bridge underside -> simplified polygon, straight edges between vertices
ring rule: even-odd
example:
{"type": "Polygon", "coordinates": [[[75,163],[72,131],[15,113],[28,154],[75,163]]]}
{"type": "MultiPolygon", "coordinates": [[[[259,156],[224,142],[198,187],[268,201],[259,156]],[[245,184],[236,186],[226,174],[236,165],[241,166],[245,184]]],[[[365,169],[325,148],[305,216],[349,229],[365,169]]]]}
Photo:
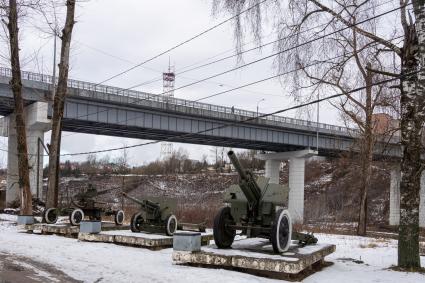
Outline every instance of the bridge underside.
{"type": "Polygon", "coordinates": [[[161,130],[128,126],[113,125],[105,123],[76,120],[68,119],[64,119],[63,124],[63,130],[66,131],[101,135],[149,140],[157,140],[162,141],[166,140],[172,142],[218,146],[240,148],[261,150],[282,152],[283,151],[291,151],[305,149],[305,146],[296,146],[288,144],[262,142],[256,141],[247,141],[247,140],[214,136],[202,134],[191,134],[180,132],[174,132],[167,130],[161,130]]]}

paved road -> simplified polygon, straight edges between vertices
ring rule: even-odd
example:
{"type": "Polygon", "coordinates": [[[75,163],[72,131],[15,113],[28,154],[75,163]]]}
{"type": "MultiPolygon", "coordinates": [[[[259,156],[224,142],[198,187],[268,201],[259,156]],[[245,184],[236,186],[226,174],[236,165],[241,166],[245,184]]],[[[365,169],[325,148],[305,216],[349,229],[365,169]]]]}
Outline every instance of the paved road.
{"type": "Polygon", "coordinates": [[[16,255],[0,253],[0,283],[54,283],[60,282],[71,283],[76,283],[81,282],[69,277],[61,271],[52,266],[36,261],[32,259],[16,255]]]}

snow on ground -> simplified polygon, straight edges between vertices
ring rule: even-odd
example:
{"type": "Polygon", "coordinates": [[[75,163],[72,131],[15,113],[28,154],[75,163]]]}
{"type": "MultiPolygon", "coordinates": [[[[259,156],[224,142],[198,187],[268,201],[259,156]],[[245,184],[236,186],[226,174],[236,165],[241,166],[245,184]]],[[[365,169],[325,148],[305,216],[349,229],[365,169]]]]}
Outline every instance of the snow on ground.
{"type": "MultiPolygon", "coordinates": [[[[173,265],[171,258],[172,248],[158,251],[100,243],[80,242],[78,240],[55,236],[50,236],[20,233],[16,227],[7,222],[0,222],[0,253],[5,253],[28,257],[55,266],[71,277],[86,282],[245,282],[283,282],[279,280],[273,280],[233,271],[190,267],[173,265]]],[[[351,236],[318,234],[319,242],[336,244],[337,251],[326,258],[334,264],[307,278],[302,282],[308,283],[323,282],[330,283],[381,282],[408,283],[425,282],[425,274],[397,272],[387,269],[396,263],[396,241],[390,240],[366,238],[351,236]],[[365,263],[354,263],[358,260],[365,263]]],[[[425,265],[425,258],[421,257],[422,265],[425,265]]],[[[6,217],[0,214],[0,218],[6,217]]]]}

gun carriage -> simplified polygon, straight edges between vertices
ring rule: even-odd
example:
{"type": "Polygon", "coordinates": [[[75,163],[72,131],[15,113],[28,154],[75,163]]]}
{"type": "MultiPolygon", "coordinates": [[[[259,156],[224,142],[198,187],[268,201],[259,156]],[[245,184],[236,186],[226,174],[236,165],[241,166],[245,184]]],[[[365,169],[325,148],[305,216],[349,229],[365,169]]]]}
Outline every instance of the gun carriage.
{"type": "Polygon", "coordinates": [[[233,151],[229,151],[228,156],[239,175],[239,184],[230,186],[226,191],[224,197],[225,206],[221,208],[214,220],[213,231],[215,242],[218,248],[230,248],[234,240],[237,230],[242,231],[242,235],[246,235],[248,238],[257,237],[265,238],[269,239],[272,244],[274,252],[279,253],[287,251],[291,243],[291,239],[297,239],[301,245],[316,243],[317,239],[312,235],[292,232],[292,226],[290,214],[287,210],[289,187],[276,184],[270,184],[268,178],[262,177],[255,178],[252,172],[243,168],[233,151]]]}
{"type": "Polygon", "coordinates": [[[176,208],[176,204],[175,200],[171,200],[161,201],[162,200],[155,201],[144,199],[145,200],[140,200],[131,196],[126,193],[121,193],[124,197],[136,203],[140,206],[140,210],[134,214],[131,218],[131,222],[130,226],[132,232],[139,232],[143,231],[152,232],[157,232],[164,233],[169,236],[172,236],[177,229],[178,225],[177,219],[173,212],[176,208]]]}
{"type": "Polygon", "coordinates": [[[71,205],[68,207],[63,209],[53,208],[49,208],[44,211],[43,216],[44,222],[51,224],[56,223],[59,215],[69,215],[69,220],[72,225],[76,226],[87,217],[91,220],[101,221],[102,216],[113,216],[116,225],[122,225],[125,218],[124,210],[111,208],[107,202],[103,202],[96,200],[97,197],[106,194],[115,189],[115,188],[99,191],[90,184],[89,185],[86,191],[74,195],[71,199],[71,205]]]}

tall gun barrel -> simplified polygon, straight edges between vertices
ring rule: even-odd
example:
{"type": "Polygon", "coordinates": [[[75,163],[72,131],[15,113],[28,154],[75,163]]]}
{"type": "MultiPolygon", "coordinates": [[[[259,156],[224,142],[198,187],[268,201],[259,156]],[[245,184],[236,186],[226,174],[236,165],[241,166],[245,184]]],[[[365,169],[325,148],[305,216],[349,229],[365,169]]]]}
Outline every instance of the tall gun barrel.
{"type": "Polygon", "coordinates": [[[124,192],[121,194],[128,199],[129,199],[138,204],[142,206],[140,207],[143,209],[155,210],[159,208],[159,206],[158,204],[148,200],[140,200],[131,196],[124,192]]]}
{"type": "Polygon", "coordinates": [[[228,156],[238,173],[240,177],[239,185],[248,201],[251,207],[255,206],[260,201],[261,195],[261,190],[255,180],[254,177],[250,171],[244,169],[233,151],[229,151],[228,156]]]}
{"type": "Polygon", "coordinates": [[[97,191],[97,195],[99,195],[97,196],[105,194],[111,191],[116,190],[116,188],[114,187],[112,188],[106,189],[102,191],[97,191]]]}
{"type": "Polygon", "coordinates": [[[122,194],[125,198],[129,199],[138,204],[142,205],[143,203],[142,201],[138,200],[138,199],[131,196],[124,192],[122,192],[122,194]]]}
{"type": "Polygon", "coordinates": [[[247,174],[246,174],[245,170],[240,163],[236,155],[233,151],[229,151],[228,154],[228,156],[230,160],[234,166],[239,175],[241,179],[247,180],[248,178],[247,174]]]}

